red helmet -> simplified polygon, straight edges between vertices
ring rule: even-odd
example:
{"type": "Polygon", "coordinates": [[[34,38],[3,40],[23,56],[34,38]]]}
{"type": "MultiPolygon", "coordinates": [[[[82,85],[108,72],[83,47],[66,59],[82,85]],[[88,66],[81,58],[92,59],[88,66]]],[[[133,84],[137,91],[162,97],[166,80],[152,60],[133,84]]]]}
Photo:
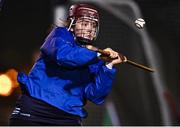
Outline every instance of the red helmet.
{"type": "Polygon", "coordinates": [[[95,21],[99,22],[99,16],[98,12],[94,7],[87,4],[75,4],[71,6],[69,10],[69,14],[68,19],[70,18],[74,18],[76,20],[81,17],[87,17],[95,21]]]}
{"type": "Polygon", "coordinates": [[[87,19],[91,21],[95,21],[97,25],[96,26],[96,30],[93,40],[82,37],[80,37],[80,41],[87,42],[93,43],[91,42],[94,41],[96,38],[98,34],[99,30],[99,16],[98,12],[93,6],[86,4],[75,4],[71,6],[69,10],[68,19],[71,20],[71,23],[69,27],[70,29],[73,23],[74,25],[78,19],[81,18],[87,19]]]}

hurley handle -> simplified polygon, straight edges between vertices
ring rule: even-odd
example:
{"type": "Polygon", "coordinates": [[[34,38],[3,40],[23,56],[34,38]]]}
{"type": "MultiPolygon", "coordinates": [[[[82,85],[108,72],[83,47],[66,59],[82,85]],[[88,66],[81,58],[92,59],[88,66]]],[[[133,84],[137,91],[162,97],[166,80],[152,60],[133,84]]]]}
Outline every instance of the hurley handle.
{"type": "MultiPolygon", "coordinates": [[[[147,67],[143,65],[132,61],[127,59],[128,58],[119,53],[119,55],[125,64],[126,63],[127,63],[136,67],[146,70],[150,72],[154,72],[155,70],[151,68],[147,67]]],[[[110,56],[110,52],[102,50],[103,49],[99,49],[95,47],[93,47],[92,50],[102,54],[102,55],[106,56],[110,56]]]]}

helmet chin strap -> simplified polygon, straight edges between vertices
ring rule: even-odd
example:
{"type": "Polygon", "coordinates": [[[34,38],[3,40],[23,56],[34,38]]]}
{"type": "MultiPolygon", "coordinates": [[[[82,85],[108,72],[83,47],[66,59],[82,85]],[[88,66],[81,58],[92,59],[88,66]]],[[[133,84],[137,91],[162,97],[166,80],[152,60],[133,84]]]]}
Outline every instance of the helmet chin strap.
{"type": "Polygon", "coordinates": [[[68,28],[68,32],[70,30],[73,24],[75,19],[73,18],[71,18],[71,20],[70,24],[68,28]]]}

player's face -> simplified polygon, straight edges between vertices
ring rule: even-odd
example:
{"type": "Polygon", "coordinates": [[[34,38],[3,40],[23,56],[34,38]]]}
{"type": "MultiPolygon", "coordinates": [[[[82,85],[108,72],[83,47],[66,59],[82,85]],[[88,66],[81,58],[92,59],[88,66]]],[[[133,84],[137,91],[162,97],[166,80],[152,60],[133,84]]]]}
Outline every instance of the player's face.
{"type": "Polygon", "coordinates": [[[74,32],[76,37],[81,37],[89,40],[93,40],[96,35],[97,27],[97,23],[94,21],[89,19],[83,18],[77,20],[75,25],[74,32]]]}

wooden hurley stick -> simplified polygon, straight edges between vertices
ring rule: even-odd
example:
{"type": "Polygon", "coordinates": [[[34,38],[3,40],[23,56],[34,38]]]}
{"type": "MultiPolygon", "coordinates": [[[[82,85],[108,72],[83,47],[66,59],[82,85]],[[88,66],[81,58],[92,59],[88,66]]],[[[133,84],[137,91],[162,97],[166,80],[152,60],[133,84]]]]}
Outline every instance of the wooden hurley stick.
{"type": "MultiPolygon", "coordinates": [[[[156,70],[153,69],[140,64],[127,59],[126,59],[122,62],[127,63],[134,66],[145,70],[150,72],[154,72],[156,70]]],[[[109,52],[99,49],[95,47],[91,46],[90,49],[94,51],[102,54],[103,55],[108,56],[111,54],[109,52]]],[[[126,56],[124,56],[123,55],[119,53],[120,58],[121,56],[124,57],[126,56]]],[[[128,57],[126,57],[126,58],[127,58],[128,57]]]]}
{"type": "Polygon", "coordinates": [[[152,72],[156,71],[153,69],[140,64],[132,61],[131,60],[127,60],[126,63],[130,64],[139,68],[152,72]]]}

